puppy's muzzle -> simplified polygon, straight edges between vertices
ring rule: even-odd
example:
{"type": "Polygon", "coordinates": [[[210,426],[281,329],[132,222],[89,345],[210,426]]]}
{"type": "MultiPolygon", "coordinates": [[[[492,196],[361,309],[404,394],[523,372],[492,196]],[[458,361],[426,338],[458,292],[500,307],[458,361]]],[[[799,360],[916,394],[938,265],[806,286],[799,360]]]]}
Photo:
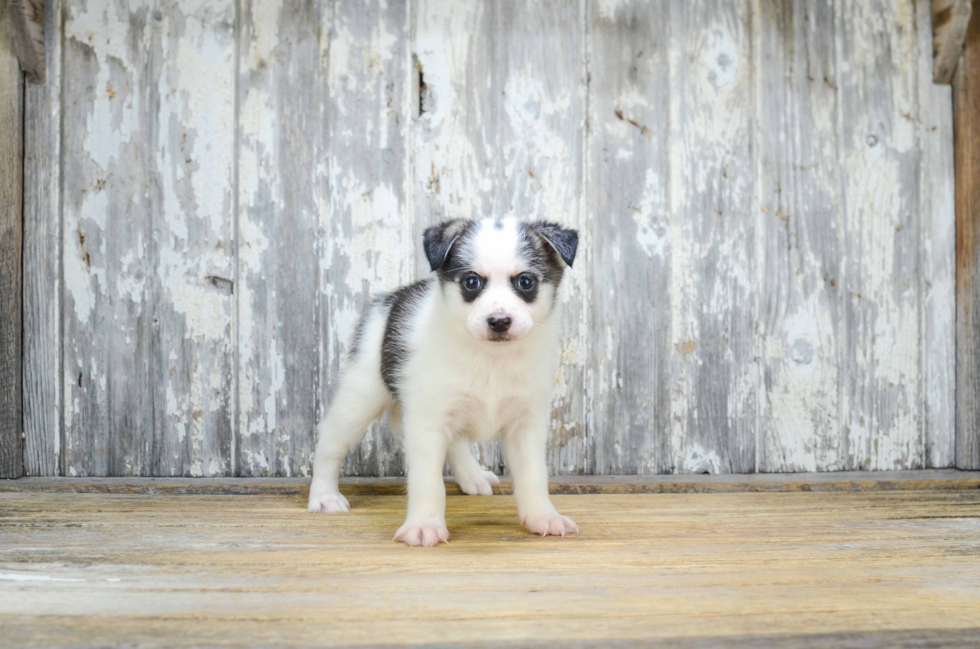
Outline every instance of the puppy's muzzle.
{"type": "Polygon", "coordinates": [[[510,317],[503,314],[494,314],[488,317],[487,322],[489,329],[496,333],[501,334],[507,332],[511,325],[512,321],[510,317]]]}

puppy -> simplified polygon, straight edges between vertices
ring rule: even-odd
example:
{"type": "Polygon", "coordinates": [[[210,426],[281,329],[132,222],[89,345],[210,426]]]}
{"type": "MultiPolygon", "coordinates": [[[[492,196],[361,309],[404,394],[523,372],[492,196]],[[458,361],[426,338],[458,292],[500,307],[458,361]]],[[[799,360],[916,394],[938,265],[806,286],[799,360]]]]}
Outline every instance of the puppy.
{"type": "Polygon", "coordinates": [[[423,231],[424,250],[435,276],[373,299],[356,328],[348,363],[327,416],[320,422],[308,508],[310,513],[349,512],[349,504],[338,488],[340,467],[350,447],[359,440],[370,423],[387,411],[393,428],[402,428],[407,465],[408,503],[406,521],[397,531],[394,539],[413,546],[435,546],[450,539],[445,518],[444,464],[447,460],[462,490],[469,495],[490,495],[498,478],[478,464],[468,445],[501,435],[521,521],[531,533],[564,536],[579,530],[571,519],[558,513],[550,501],[545,452],[559,329],[558,291],[566,265],[571,268],[578,244],[578,232],[547,222],[524,222],[513,218],[477,220],[450,220],[423,231]]]}

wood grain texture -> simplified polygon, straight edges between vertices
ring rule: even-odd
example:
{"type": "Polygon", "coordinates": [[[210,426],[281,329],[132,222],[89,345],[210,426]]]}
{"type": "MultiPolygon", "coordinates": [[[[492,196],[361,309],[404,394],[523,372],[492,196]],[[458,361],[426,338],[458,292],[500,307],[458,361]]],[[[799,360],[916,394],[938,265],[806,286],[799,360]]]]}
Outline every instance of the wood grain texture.
{"type": "Polygon", "coordinates": [[[11,29],[5,7],[0,6],[0,478],[16,478],[22,476],[24,468],[22,436],[22,290],[23,184],[23,84],[22,73],[12,45],[11,29]]]}
{"type": "Polygon", "coordinates": [[[671,257],[671,305],[673,358],[671,368],[671,450],[675,472],[749,472],[755,469],[759,372],[755,327],[758,255],[756,250],[754,136],[751,6],[749,2],[676,1],[670,4],[670,169],[669,202],[673,219],[671,257]]]}
{"type": "Polygon", "coordinates": [[[953,142],[949,134],[953,132],[952,88],[934,84],[927,54],[930,50],[931,37],[929,8],[926,2],[918,2],[916,24],[919,44],[918,65],[918,118],[915,123],[919,153],[918,192],[920,282],[918,287],[921,313],[921,372],[923,407],[921,426],[923,441],[923,465],[930,468],[955,466],[956,358],[956,327],[955,322],[956,298],[956,219],[953,142]]]}
{"type": "Polygon", "coordinates": [[[603,646],[728,646],[752,640],[747,646],[890,646],[924,637],[923,646],[976,645],[980,612],[980,571],[977,566],[980,490],[947,492],[761,493],[557,496],[556,505],[577,519],[582,533],[566,538],[536,538],[521,530],[512,498],[447,498],[451,544],[429,550],[408,548],[390,540],[404,513],[404,496],[351,496],[352,513],[342,516],[309,516],[301,494],[209,496],[1,493],[0,543],[5,550],[0,579],[0,618],[5,642],[15,645],[147,645],[401,646],[440,643],[444,646],[603,646]],[[862,637],[868,644],[834,642],[862,637]]]}
{"type": "Polygon", "coordinates": [[[319,213],[318,178],[324,175],[323,77],[327,36],[321,11],[329,12],[329,6],[257,1],[241,3],[239,68],[238,239],[237,323],[238,357],[238,423],[236,437],[236,473],[243,476],[304,474],[310,460],[311,434],[316,414],[317,364],[316,312],[318,265],[316,242],[319,213]]]}
{"type": "MultiPolygon", "coordinates": [[[[930,4],[908,0],[843,1],[473,2],[430,0],[361,3],[224,0],[218,4],[96,0],[49,10],[48,74],[56,77],[29,94],[25,311],[26,465],[30,474],[305,476],[310,469],[314,425],[330,402],[353,328],[368,296],[428,274],[418,239],[424,226],[448,217],[494,214],[558,220],[581,231],[580,253],[563,286],[564,321],[549,446],[552,473],[744,472],[945,467],[954,463],[954,295],[951,124],[948,90],[931,85],[930,4]]],[[[347,475],[400,475],[404,469],[399,440],[376,424],[344,464],[347,475]]],[[[498,443],[479,448],[481,461],[500,473],[505,467],[498,443]]]]}
{"type": "Polygon", "coordinates": [[[234,350],[232,341],[234,275],[234,222],[233,205],[235,97],[236,80],[234,73],[235,10],[233,0],[202,0],[198,3],[166,1],[151,7],[147,28],[153,31],[145,73],[150,81],[148,119],[140,125],[141,137],[146,138],[148,199],[151,221],[146,249],[154,279],[145,288],[149,381],[153,393],[146,396],[147,410],[152,413],[153,431],[149,469],[150,475],[226,475],[231,473],[234,350]]]}
{"type": "Polygon", "coordinates": [[[62,409],[62,283],[61,120],[62,8],[60,2],[49,0],[45,4],[45,33],[46,69],[43,83],[25,86],[24,233],[23,295],[24,329],[23,385],[24,389],[24,466],[27,475],[52,476],[61,475],[62,409]]]}
{"type": "Polygon", "coordinates": [[[617,5],[590,3],[587,17],[589,75],[589,140],[586,160],[590,238],[591,279],[589,360],[592,406],[590,442],[594,445],[592,471],[600,474],[669,472],[673,467],[670,446],[671,274],[671,228],[681,219],[671,213],[667,193],[670,168],[668,145],[668,104],[669,22],[662,19],[668,8],[665,2],[630,2],[617,5]]]}
{"type": "MultiPolygon", "coordinates": [[[[933,55],[933,82],[948,85],[952,83],[957,64],[961,55],[972,10],[972,0],[931,0],[932,47],[933,55]]],[[[929,23],[921,23],[922,28],[929,23]]]]}
{"type": "Polygon", "coordinates": [[[980,65],[980,10],[972,16],[967,36],[965,50],[953,83],[955,151],[956,197],[956,466],[963,469],[980,468],[980,362],[980,297],[980,181],[980,65]]]}
{"type": "MultiPolygon", "coordinates": [[[[495,215],[554,220],[580,230],[580,251],[573,269],[565,274],[560,300],[564,313],[560,363],[556,372],[549,452],[551,470],[576,473],[588,470],[586,371],[589,336],[588,313],[590,237],[584,218],[582,155],[584,150],[585,97],[584,42],[582,2],[501,2],[455,3],[442,0],[424,0],[414,4],[414,48],[424,86],[420,113],[413,132],[414,204],[418,230],[445,218],[495,215]]],[[[489,467],[502,468],[503,460],[499,443],[483,445],[480,460],[489,467]]],[[[423,258],[417,263],[422,273],[429,272],[423,258]]]]}
{"type": "Polygon", "coordinates": [[[844,321],[842,363],[842,422],[846,468],[883,469],[922,467],[923,461],[920,336],[921,332],[918,268],[919,232],[917,197],[918,155],[915,124],[918,102],[916,57],[919,49],[915,30],[907,27],[915,17],[913,1],[907,0],[865,2],[847,0],[837,5],[838,58],[848,63],[838,76],[840,145],[840,171],[842,175],[844,260],[841,281],[844,321]]]}
{"type": "Polygon", "coordinates": [[[840,437],[840,360],[841,318],[839,278],[843,244],[839,227],[841,199],[836,119],[838,73],[835,48],[835,18],[832,4],[805,0],[786,2],[764,0],[759,3],[756,56],[758,203],[752,207],[758,218],[762,258],[759,277],[759,332],[763,367],[760,389],[761,408],[757,471],[837,471],[845,466],[840,437]]]}
{"type": "MultiPolygon", "coordinates": [[[[614,494],[778,492],[969,490],[980,490],[980,472],[972,471],[919,469],[907,471],[851,471],[779,474],[771,473],[740,474],[632,475],[577,475],[552,477],[549,482],[550,493],[555,495],[614,494]]],[[[27,477],[16,481],[0,482],[0,493],[85,493],[171,495],[308,495],[309,481],[304,478],[53,478],[27,477]]],[[[405,477],[343,477],[341,483],[343,494],[361,496],[405,495],[405,477]]],[[[495,494],[512,495],[513,481],[505,475],[494,489],[495,494]]],[[[447,495],[459,496],[464,495],[453,478],[446,478],[447,495]]]]}
{"type": "MultiPolygon", "coordinates": [[[[328,406],[357,320],[370,295],[408,282],[414,274],[414,227],[404,216],[408,177],[407,134],[411,107],[406,3],[349,5],[254,2],[243,5],[240,89],[239,231],[240,235],[239,364],[240,427],[236,450],[239,475],[308,475],[312,463],[315,423],[328,406]]],[[[404,470],[397,444],[385,427],[375,425],[348,460],[345,470],[353,474],[398,474],[404,470]]]]}
{"type": "Polygon", "coordinates": [[[65,380],[65,472],[69,475],[220,475],[230,472],[232,357],[231,348],[233,253],[232,191],[234,123],[234,5],[228,2],[191,4],[166,2],[128,7],[93,5],[69,7],[65,23],[64,95],[72,98],[64,115],[64,164],[65,380]]]}
{"type": "MultiPolygon", "coordinates": [[[[11,31],[11,44],[20,64],[21,69],[32,83],[43,83],[45,79],[46,65],[45,67],[46,49],[45,24],[46,15],[45,0],[7,0],[7,18],[11,31]]],[[[55,0],[48,0],[53,4],[55,0]]]]}
{"type": "MultiPolygon", "coordinates": [[[[416,239],[420,240],[424,228],[450,218],[472,218],[496,213],[497,149],[504,144],[494,139],[502,100],[498,72],[494,65],[495,40],[494,21],[495,2],[460,3],[449,0],[422,0],[413,3],[411,21],[413,64],[418,102],[411,134],[412,207],[414,214],[416,239]]],[[[504,466],[502,444],[498,441],[473,446],[480,463],[499,474],[504,466]]],[[[415,254],[417,276],[427,276],[431,271],[424,255],[415,254]]],[[[508,3],[507,8],[516,11],[518,3],[508,3]]]]}
{"type": "MultiPolygon", "coordinates": [[[[412,194],[410,132],[414,106],[418,105],[411,51],[409,2],[402,0],[385,2],[380,0],[364,3],[335,3],[330,28],[330,57],[325,94],[327,102],[325,213],[321,220],[320,285],[318,308],[320,375],[318,416],[322,416],[336,387],[356,323],[372,294],[392,290],[416,279],[416,256],[420,257],[421,239],[411,215],[410,198],[412,194]]],[[[346,475],[403,475],[405,464],[400,442],[382,422],[372,425],[359,445],[352,449],[342,469],[346,475]]]]}

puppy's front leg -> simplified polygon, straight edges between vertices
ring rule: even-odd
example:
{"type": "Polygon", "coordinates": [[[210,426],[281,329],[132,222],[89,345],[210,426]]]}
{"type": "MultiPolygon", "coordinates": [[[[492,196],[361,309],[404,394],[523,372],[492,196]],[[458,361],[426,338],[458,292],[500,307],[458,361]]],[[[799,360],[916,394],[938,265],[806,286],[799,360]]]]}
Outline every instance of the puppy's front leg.
{"type": "Polygon", "coordinates": [[[546,443],[548,412],[535,413],[526,426],[515,426],[506,432],[503,439],[506,458],[514,483],[514,493],[518,506],[519,515],[526,528],[533,534],[562,536],[578,532],[578,527],[571,518],[558,513],[551,502],[548,490],[548,475],[546,461],[546,443]]]}
{"type": "Polygon", "coordinates": [[[443,473],[450,433],[440,422],[417,419],[405,412],[404,438],[407,466],[408,498],[408,509],[405,522],[396,533],[394,538],[411,546],[421,546],[432,547],[449,540],[449,534],[445,520],[446,492],[443,473]]]}

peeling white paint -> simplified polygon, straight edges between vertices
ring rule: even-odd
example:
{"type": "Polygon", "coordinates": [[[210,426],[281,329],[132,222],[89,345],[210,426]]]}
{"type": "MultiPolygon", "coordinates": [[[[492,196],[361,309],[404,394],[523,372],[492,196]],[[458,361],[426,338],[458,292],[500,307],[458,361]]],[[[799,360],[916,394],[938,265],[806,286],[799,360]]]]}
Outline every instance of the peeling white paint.
{"type": "Polygon", "coordinates": [[[699,474],[703,473],[716,474],[725,473],[726,470],[719,455],[716,451],[704,449],[699,445],[692,443],[686,450],[686,452],[681,461],[679,468],[679,473],[686,473],[699,474]]]}
{"type": "Polygon", "coordinates": [[[604,20],[614,21],[617,17],[617,12],[622,8],[630,4],[628,0],[598,0],[599,15],[604,20]]]}
{"type": "Polygon", "coordinates": [[[0,572],[0,581],[35,582],[82,582],[86,580],[78,578],[54,577],[47,575],[28,573],[20,573],[0,572]]]}
{"type": "MultiPolygon", "coordinates": [[[[802,80],[795,76],[780,105],[802,130],[773,135],[786,157],[760,160],[760,104],[768,98],[759,38],[769,27],[748,0],[712,8],[696,1],[672,5],[665,39],[645,39],[651,46],[614,48],[607,68],[596,67],[597,30],[616,30],[615,21],[650,9],[630,0],[542,8],[421,0],[410,5],[323,6],[315,29],[297,35],[275,1],[250,4],[236,80],[234,6],[202,0],[162,9],[94,3],[69,6],[64,38],[92,50],[88,104],[66,114],[66,144],[78,158],[63,163],[84,178],[64,196],[64,289],[69,299],[63,382],[67,472],[88,473],[86,432],[104,424],[108,387],[124,398],[109,342],[133,354],[142,340],[170,346],[156,387],[164,422],[161,472],[214,476],[232,471],[232,458],[217,458],[215,432],[241,403],[240,469],[258,474],[309,474],[312,412],[323,407],[365,300],[427,271],[416,240],[422,226],[445,217],[508,214],[561,221],[580,230],[580,253],[558,299],[565,311],[556,371],[550,460],[560,471],[588,469],[609,431],[596,430],[595,410],[630,410],[636,421],[655,421],[667,401],[666,430],[619,431],[607,450],[626,468],[723,472],[754,442],[758,461],[782,469],[899,468],[949,457],[929,436],[949,409],[953,299],[952,246],[951,171],[936,164],[952,128],[927,112],[928,39],[910,0],[895,0],[877,8],[851,0],[827,9],[837,30],[822,87],[799,100],[802,80]],[[646,165],[629,186],[629,211],[620,210],[624,233],[608,231],[589,197],[606,190],[585,176],[589,164],[646,165]],[[285,249],[273,224],[298,191],[283,162],[301,144],[313,152],[298,217],[311,234],[301,250],[285,249]],[[626,323],[595,304],[648,304],[629,277],[670,277],[664,303],[653,306],[664,325],[626,323]],[[297,115],[281,88],[308,64],[303,38],[316,38],[312,114],[297,115]],[[668,370],[638,386],[623,369],[666,328],[668,370]],[[320,286],[314,304],[292,304],[281,283],[295,255],[315,258],[314,270],[294,282],[320,286]],[[806,183],[827,177],[837,189],[811,199],[828,205],[823,223],[786,208],[810,198],[806,183]],[[302,317],[317,321],[310,350],[301,350],[282,333],[302,317]],[[595,283],[594,236],[604,245],[602,263],[626,268],[607,285],[595,283]],[[847,243],[834,253],[839,270],[820,256],[825,227],[847,243]],[[425,79],[422,115],[414,120],[413,54],[425,79]],[[295,372],[297,353],[318,358],[308,377],[295,372]],[[237,91],[239,110],[237,161],[234,116],[237,91]],[[614,91],[599,98],[601,74],[614,91]],[[827,140],[803,149],[794,138],[827,140]]],[[[811,33],[784,64],[801,75],[823,36],[811,33]]],[[[374,427],[362,447],[377,467],[389,467],[383,430],[374,427]]],[[[144,470],[146,444],[114,462],[132,473],[144,470]]],[[[501,460],[495,447],[480,448],[488,462],[501,460]]]]}
{"type": "Polygon", "coordinates": [[[637,225],[637,242],[647,255],[664,259],[669,242],[669,233],[667,219],[667,203],[664,188],[665,184],[653,168],[648,168],[646,172],[646,181],[644,187],[644,191],[640,204],[633,206],[633,218],[637,225]]]}

